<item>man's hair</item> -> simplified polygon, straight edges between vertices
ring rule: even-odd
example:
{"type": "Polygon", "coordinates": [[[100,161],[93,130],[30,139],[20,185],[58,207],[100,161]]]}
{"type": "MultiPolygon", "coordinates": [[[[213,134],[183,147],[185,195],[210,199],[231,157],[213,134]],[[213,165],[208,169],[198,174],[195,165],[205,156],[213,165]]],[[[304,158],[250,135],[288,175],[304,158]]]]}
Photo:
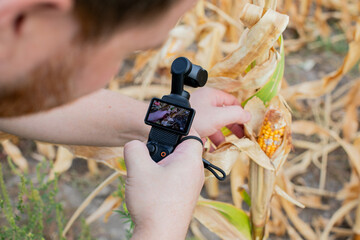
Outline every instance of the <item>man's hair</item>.
{"type": "Polygon", "coordinates": [[[123,25],[131,23],[133,24],[138,23],[142,23],[162,13],[177,0],[74,0],[74,10],[75,16],[79,22],[80,26],[80,37],[85,40],[95,40],[113,32],[118,29],[123,25]]]}

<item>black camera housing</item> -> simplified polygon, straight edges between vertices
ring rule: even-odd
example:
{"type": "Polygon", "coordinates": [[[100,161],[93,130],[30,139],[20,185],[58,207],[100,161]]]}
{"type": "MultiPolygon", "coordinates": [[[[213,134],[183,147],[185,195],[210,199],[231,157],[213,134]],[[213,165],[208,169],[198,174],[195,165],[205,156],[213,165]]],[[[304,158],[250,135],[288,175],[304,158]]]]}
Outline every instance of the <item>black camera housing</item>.
{"type": "Polygon", "coordinates": [[[195,115],[195,110],[192,109],[189,100],[191,95],[186,91],[184,91],[184,84],[195,88],[202,87],[206,84],[208,77],[208,73],[200,66],[193,64],[186,58],[180,57],[175,60],[171,66],[172,80],[172,85],[171,94],[163,96],[161,99],[153,98],[151,102],[145,118],[145,124],[152,126],[147,143],[147,148],[149,149],[150,155],[155,162],[159,162],[173,152],[182,137],[188,135],[190,129],[195,115]]]}

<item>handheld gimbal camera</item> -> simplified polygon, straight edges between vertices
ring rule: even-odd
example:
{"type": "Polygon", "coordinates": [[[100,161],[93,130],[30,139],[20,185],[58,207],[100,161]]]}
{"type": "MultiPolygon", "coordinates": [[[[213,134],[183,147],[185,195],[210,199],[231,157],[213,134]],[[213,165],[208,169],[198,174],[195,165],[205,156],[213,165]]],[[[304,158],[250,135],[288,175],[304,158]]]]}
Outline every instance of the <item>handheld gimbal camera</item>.
{"type": "MultiPolygon", "coordinates": [[[[195,110],[191,108],[189,100],[190,98],[190,94],[184,90],[184,84],[195,88],[202,87],[206,84],[208,77],[208,73],[200,66],[193,64],[186,58],[180,57],[175,60],[171,66],[172,80],[172,85],[171,94],[163,96],[161,99],[155,98],[152,99],[147,113],[145,119],[145,124],[152,126],[147,143],[147,147],[153,160],[159,162],[173,152],[176,147],[181,141],[181,137],[188,135],[190,129],[195,115],[195,110]]],[[[203,158],[204,166],[220,180],[224,180],[226,176],[223,170],[213,165],[203,158]],[[221,173],[224,177],[220,177],[213,169],[215,169],[221,173]]]]}

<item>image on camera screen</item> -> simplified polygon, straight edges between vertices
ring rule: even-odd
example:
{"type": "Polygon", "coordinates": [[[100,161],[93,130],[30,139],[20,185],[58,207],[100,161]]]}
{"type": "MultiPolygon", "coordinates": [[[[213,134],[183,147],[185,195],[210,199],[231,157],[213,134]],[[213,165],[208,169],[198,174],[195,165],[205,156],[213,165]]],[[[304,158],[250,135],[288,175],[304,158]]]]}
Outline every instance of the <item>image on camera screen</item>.
{"type": "Polygon", "coordinates": [[[157,100],[153,100],[150,110],[148,114],[147,121],[177,131],[186,132],[189,118],[191,111],[183,108],[168,104],[168,103],[157,100]]]}

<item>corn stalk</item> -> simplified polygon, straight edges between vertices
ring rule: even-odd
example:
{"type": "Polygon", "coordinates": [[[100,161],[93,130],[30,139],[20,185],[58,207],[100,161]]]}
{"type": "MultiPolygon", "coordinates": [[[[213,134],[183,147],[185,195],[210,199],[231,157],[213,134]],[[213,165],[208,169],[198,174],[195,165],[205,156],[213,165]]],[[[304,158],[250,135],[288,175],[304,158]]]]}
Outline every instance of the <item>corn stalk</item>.
{"type": "MultiPolygon", "coordinates": [[[[360,202],[359,200],[359,204],[357,208],[356,215],[355,224],[353,228],[354,234],[354,240],[360,240],[360,202]]],[[[359,199],[360,201],[360,197],[359,195],[359,199]]]]}
{"type": "Polygon", "coordinates": [[[251,210],[250,208],[252,227],[252,235],[253,239],[263,239],[265,235],[265,228],[270,209],[270,204],[273,194],[275,186],[275,181],[280,168],[284,164],[290,149],[290,125],[291,119],[290,115],[277,99],[271,102],[272,106],[276,106],[276,109],[267,110],[266,116],[260,129],[258,136],[252,134],[251,137],[256,137],[261,148],[269,158],[269,161],[274,165],[275,169],[271,170],[265,168],[254,161],[250,161],[249,181],[249,185],[251,201],[251,210]],[[286,113],[286,116],[285,116],[281,113],[286,113]]]}
{"type": "MultiPolygon", "coordinates": [[[[249,184],[251,203],[250,217],[252,225],[252,238],[257,240],[259,239],[263,239],[265,234],[265,227],[270,209],[270,204],[275,185],[276,171],[272,171],[264,168],[252,160],[249,167],[249,184]]],[[[270,127],[270,121],[265,117],[262,128],[259,133],[258,141],[263,151],[265,151],[270,159],[279,146],[274,146],[274,138],[267,135],[274,131],[270,127]],[[266,144],[271,140],[270,146],[266,144]]],[[[269,81],[271,88],[279,89],[279,84],[282,80],[284,61],[284,56],[283,54],[277,69],[277,71],[281,73],[272,78],[273,82],[269,81]]],[[[267,0],[263,1],[259,0],[253,0],[253,3],[262,7],[266,10],[271,9],[275,10],[276,6],[276,0],[267,0]]],[[[257,59],[261,63],[267,60],[268,55],[264,54],[257,59]]],[[[261,99],[265,104],[271,99],[271,95],[269,100],[261,99]]],[[[286,156],[282,156],[282,165],[286,158],[286,156]]],[[[275,92],[277,91],[264,91],[268,93],[275,92]]],[[[281,141],[278,138],[276,142],[281,141]]],[[[288,126],[285,126],[288,130],[288,126]]],[[[284,137],[279,135],[280,137],[284,137]]]]}

